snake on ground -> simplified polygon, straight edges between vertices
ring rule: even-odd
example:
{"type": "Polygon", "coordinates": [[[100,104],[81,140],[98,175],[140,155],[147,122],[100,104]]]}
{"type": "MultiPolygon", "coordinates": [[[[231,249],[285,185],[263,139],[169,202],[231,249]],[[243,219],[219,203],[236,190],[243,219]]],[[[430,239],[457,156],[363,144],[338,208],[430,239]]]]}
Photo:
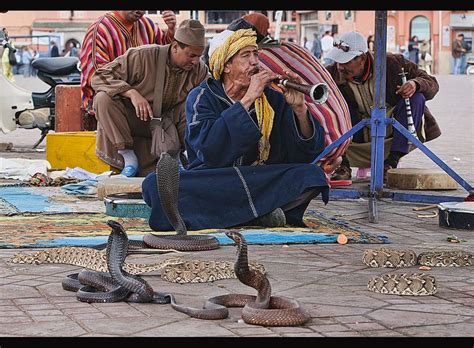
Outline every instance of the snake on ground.
{"type": "Polygon", "coordinates": [[[179,163],[171,156],[165,152],[161,154],[156,166],[156,181],[161,204],[163,210],[170,223],[176,231],[176,235],[159,235],[151,233],[144,236],[143,242],[150,247],[164,249],[173,249],[181,251],[198,251],[211,250],[219,248],[219,242],[215,237],[202,235],[187,235],[187,227],[182,218],[178,208],[179,178],[179,163]]]}
{"type": "Polygon", "coordinates": [[[123,301],[144,303],[149,302],[164,304],[169,303],[170,299],[166,294],[155,292],[151,286],[142,278],[136,275],[133,275],[123,270],[123,266],[128,250],[128,237],[122,225],[116,221],[110,220],[107,223],[112,229],[107,242],[106,255],[108,273],[84,270],[77,274],[68,275],[62,283],[64,289],[70,291],[76,291],[76,296],[78,300],[85,302],[114,302],[123,301]]]}
{"type": "Polygon", "coordinates": [[[176,310],[186,314],[194,318],[212,320],[228,318],[228,307],[243,307],[242,312],[242,317],[243,321],[249,324],[267,326],[292,326],[303,325],[312,318],[309,314],[296,300],[281,296],[271,296],[271,286],[267,277],[259,271],[249,269],[248,259],[247,244],[242,234],[234,229],[225,233],[229,238],[233,239],[237,246],[238,256],[234,266],[234,271],[240,281],[244,284],[257,290],[257,295],[237,294],[230,294],[213,297],[207,300],[202,309],[194,308],[181,305],[177,303],[173,295],[169,295],[171,299],[171,306],[176,310]]]}
{"type": "MultiPolygon", "coordinates": [[[[429,267],[462,267],[471,266],[474,262],[474,255],[470,253],[459,250],[424,251],[417,255],[413,250],[408,249],[402,250],[387,248],[381,248],[379,249],[369,249],[365,250],[362,258],[363,263],[372,268],[380,267],[389,268],[397,268],[421,265],[423,269],[429,269],[429,267]]],[[[390,273],[379,276],[372,277],[367,284],[367,289],[375,293],[398,295],[419,296],[434,295],[437,291],[437,284],[434,276],[422,273],[403,273],[399,274],[390,273]]]]}

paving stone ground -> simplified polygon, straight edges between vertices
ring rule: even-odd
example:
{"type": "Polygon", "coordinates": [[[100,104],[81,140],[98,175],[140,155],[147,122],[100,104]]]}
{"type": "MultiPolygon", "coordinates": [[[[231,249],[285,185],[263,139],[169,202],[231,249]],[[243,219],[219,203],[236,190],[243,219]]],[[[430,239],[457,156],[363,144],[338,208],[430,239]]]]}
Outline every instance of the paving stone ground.
{"type": "MultiPolygon", "coordinates": [[[[0,337],[259,337],[305,337],[318,338],[341,337],[443,337],[461,337],[467,339],[455,342],[457,347],[474,345],[474,273],[472,267],[435,267],[426,272],[436,277],[438,292],[432,296],[398,296],[373,293],[367,289],[367,283],[371,277],[391,272],[421,272],[416,266],[398,270],[366,267],[362,262],[363,250],[381,246],[381,244],[321,244],[249,246],[249,258],[265,265],[272,288],[272,294],[296,298],[311,314],[312,320],[303,327],[262,327],[242,323],[238,307],[231,309],[228,319],[212,321],[194,319],[175,311],[168,305],[127,303],[89,304],[77,301],[74,294],[61,289],[61,281],[67,274],[78,272],[81,268],[69,265],[21,265],[8,263],[9,258],[21,250],[0,249],[0,337]]],[[[449,230],[439,226],[438,218],[419,217],[414,208],[425,204],[387,200],[378,201],[379,221],[375,223],[368,222],[368,201],[364,199],[333,199],[326,205],[317,197],[309,207],[332,217],[343,220],[368,232],[386,235],[391,243],[384,246],[399,249],[410,248],[417,253],[432,250],[462,250],[470,252],[474,250],[473,230],[449,230]],[[452,243],[447,241],[447,236],[454,234],[466,242],[452,243]]],[[[466,76],[438,76],[441,87],[438,98],[428,103],[443,129],[443,136],[427,145],[469,182],[473,184],[474,153],[473,94],[474,78],[466,76]]],[[[217,281],[213,283],[180,285],[163,281],[157,272],[142,276],[158,291],[174,293],[178,302],[199,308],[208,297],[230,293],[254,293],[254,290],[233,279],[217,281]]],[[[36,139],[17,137],[31,131],[18,131],[17,135],[0,136],[0,142],[13,140],[18,152],[6,152],[5,157],[25,156],[29,158],[44,158],[44,152],[29,152],[24,149],[36,139]]],[[[216,250],[185,256],[191,258],[235,260],[234,246],[224,246],[216,250]]],[[[417,150],[403,159],[403,166],[428,167],[432,164],[417,150]]],[[[152,263],[170,255],[131,255],[126,261],[152,263]]],[[[466,191],[460,190],[443,194],[467,195],[466,191]]]]}

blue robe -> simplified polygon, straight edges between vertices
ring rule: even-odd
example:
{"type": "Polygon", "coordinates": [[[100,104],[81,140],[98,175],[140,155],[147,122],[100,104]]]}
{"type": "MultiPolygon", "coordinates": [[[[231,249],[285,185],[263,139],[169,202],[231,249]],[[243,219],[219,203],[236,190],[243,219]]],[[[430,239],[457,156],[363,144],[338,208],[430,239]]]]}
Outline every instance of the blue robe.
{"type": "MultiPolygon", "coordinates": [[[[265,165],[250,166],[258,157],[258,141],[262,135],[257,125],[255,109],[245,110],[240,102],[233,103],[226,95],[221,82],[208,78],[190,92],[186,101],[186,128],[185,141],[189,164],[187,170],[180,170],[179,210],[189,230],[195,230],[211,228],[226,228],[243,224],[296,200],[302,193],[314,188],[327,204],[329,189],[325,175],[319,166],[311,163],[324,148],[324,131],[315,118],[308,114],[308,118],[313,125],[313,135],[305,140],[299,132],[295,115],[282,94],[270,88],[266,88],[264,92],[275,113],[270,140],[270,153],[265,165]]],[[[156,231],[173,230],[162,209],[157,189],[156,174],[151,172],[143,181],[142,192],[145,201],[152,209],[149,221],[150,228],[156,231]]],[[[304,212],[310,201],[285,212],[288,224],[301,225],[304,212]]]]}

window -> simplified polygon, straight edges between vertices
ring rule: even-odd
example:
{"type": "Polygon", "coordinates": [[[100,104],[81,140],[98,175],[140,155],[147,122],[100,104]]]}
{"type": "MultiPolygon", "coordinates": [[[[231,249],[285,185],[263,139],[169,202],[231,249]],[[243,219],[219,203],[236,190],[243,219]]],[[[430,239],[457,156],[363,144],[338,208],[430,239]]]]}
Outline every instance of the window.
{"type": "Polygon", "coordinates": [[[301,21],[317,21],[318,19],[318,11],[314,11],[307,13],[303,13],[300,15],[301,21]]]}
{"type": "Polygon", "coordinates": [[[430,41],[431,39],[430,27],[430,23],[428,19],[426,17],[422,16],[417,16],[412,19],[410,25],[410,41],[413,36],[417,36],[418,37],[418,41],[420,42],[424,40],[430,41]]]}
{"type": "Polygon", "coordinates": [[[206,11],[206,24],[229,24],[234,20],[239,18],[247,14],[247,12],[245,11],[206,11]]]}
{"type": "MultiPolygon", "coordinates": [[[[147,9],[146,14],[151,15],[155,15],[160,14],[164,11],[158,10],[148,10],[147,9]]],[[[172,11],[177,15],[179,15],[179,10],[175,11],[172,11]]]]}

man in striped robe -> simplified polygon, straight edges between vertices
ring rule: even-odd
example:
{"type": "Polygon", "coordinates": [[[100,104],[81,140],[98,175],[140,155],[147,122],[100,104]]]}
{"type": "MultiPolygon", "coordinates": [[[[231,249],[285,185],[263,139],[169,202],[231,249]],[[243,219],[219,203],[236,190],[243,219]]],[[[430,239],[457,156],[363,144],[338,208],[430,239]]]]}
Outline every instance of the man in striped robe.
{"type": "Polygon", "coordinates": [[[81,75],[81,86],[82,108],[91,116],[95,115],[92,105],[93,98],[95,93],[91,85],[92,77],[97,69],[110,62],[119,56],[123,55],[131,47],[136,47],[147,44],[156,44],[161,45],[170,44],[174,36],[176,24],[176,17],[173,11],[163,11],[162,17],[168,28],[164,31],[159,28],[151,19],[144,16],[145,11],[133,10],[135,11],[115,11],[109,12],[99,18],[91,24],[86,33],[82,46],[82,50],[80,55],[81,75]]]}

